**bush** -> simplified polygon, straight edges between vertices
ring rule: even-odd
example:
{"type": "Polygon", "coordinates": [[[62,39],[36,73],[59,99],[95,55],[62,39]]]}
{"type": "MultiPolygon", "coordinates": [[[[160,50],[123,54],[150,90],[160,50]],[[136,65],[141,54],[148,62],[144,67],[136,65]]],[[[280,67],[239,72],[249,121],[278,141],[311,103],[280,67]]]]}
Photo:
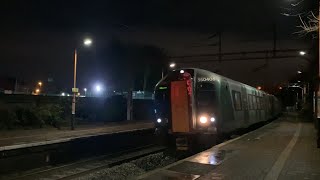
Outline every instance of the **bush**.
{"type": "Polygon", "coordinates": [[[15,113],[9,109],[0,109],[0,129],[6,128],[4,129],[10,129],[14,128],[14,127],[17,123],[17,118],[15,113]]]}
{"type": "Polygon", "coordinates": [[[44,125],[45,124],[48,125],[52,125],[53,127],[60,128],[61,121],[63,120],[62,115],[63,117],[63,109],[60,105],[56,104],[48,104],[50,105],[46,105],[34,108],[35,116],[36,114],[37,119],[42,121],[44,125]]]}

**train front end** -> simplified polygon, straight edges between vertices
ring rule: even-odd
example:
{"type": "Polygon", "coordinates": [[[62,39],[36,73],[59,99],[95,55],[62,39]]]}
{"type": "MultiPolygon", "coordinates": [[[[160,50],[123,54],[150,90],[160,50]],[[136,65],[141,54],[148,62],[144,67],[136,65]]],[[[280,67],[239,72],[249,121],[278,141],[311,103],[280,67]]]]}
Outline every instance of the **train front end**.
{"type": "MultiPolygon", "coordinates": [[[[164,133],[172,137],[178,150],[189,150],[195,142],[200,137],[206,134],[214,135],[217,131],[216,124],[217,114],[213,105],[216,103],[210,103],[216,100],[216,93],[212,91],[207,91],[208,86],[196,80],[197,76],[195,69],[181,69],[171,72],[158,83],[155,88],[155,102],[156,124],[156,132],[160,134],[164,133]]],[[[211,78],[204,78],[198,75],[200,80],[211,78]]],[[[214,91],[214,84],[210,83],[213,86],[211,87],[214,91]]]]}

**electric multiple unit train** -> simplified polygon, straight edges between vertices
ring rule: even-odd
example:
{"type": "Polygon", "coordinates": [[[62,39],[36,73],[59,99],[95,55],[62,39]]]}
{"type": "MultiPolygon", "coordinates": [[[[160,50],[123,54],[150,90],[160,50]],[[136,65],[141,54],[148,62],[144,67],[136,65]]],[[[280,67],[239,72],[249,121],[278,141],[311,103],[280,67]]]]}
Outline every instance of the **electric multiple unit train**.
{"type": "Polygon", "coordinates": [[[281,112],[281,105],[275,96],[271,95],[242,83],[224,77],[206,70],[194,68],[178,69],[169,73],[162,79],[158,83],[155,88],[155,103],[156,123],[157,131],[169,134],[175,138],[177,147],[190,148],[191,141],[206,134],[206,138],[217,136],[225,133],[229,133],[238,129],[246,128],[251,125],[277,117],[281,112]]]}

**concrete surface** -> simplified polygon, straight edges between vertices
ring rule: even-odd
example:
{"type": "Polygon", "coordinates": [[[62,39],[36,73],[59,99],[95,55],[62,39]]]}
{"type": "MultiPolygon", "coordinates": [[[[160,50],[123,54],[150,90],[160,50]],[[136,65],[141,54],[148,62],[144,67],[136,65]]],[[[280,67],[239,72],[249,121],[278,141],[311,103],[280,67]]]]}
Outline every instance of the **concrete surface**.
{"type": "Polygon", "coordinates": [[[59,130],[52,128],[48,128],[28,130],[20,130],[4,131],[0,131],[0,151],[9,150],[28,147],[64,142],[79,138],[83,138],[87,137],[96,136],[114,133],[118,133],[130,131],[140,130],[153,128],[154,124],[150,122],[142,121],[130,121],[132,122],[118,123],[111,123],[103,125],[98,126],[82,126],[76,127],[76,129],[72,131],[68,129],[59,130]]]}
{"type": "Polygon", "coordinates": [[[168,179],[183,179],[187,180],[192,179],[202,180],[213,179],[233,179],[272,180],[279,179],[283,180],[320,179],[320,150],[316,146],[316,131],[312,123],[303,122],[296,116],[292,114],[278,119],[267,125],[249,133],[213,147],[206,151],[200,153],[166,167],[153,171],[138,178],[139,179],[157,179],[161,180],[168,179]]]}

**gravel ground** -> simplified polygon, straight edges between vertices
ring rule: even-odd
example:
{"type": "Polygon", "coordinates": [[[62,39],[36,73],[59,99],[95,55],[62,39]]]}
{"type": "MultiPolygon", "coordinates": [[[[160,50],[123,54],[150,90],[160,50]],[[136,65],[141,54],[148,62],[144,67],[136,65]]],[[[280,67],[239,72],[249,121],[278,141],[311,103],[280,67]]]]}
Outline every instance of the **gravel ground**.
{"type": "Polygon", "coordinates": [[[167,156],[166,156],[162,153],[156,153],[158,154],[154,154],[135,160],[128,162],[130,163],[125,163],[114,167],[101,170],[91,174],[86,175],[80,178],[77,178],[77,180],[111,180],[132,179],[147,172],[148,171],[165,166],[172,163],[176,161],[177,160],[171,157],[167,156]]]}

